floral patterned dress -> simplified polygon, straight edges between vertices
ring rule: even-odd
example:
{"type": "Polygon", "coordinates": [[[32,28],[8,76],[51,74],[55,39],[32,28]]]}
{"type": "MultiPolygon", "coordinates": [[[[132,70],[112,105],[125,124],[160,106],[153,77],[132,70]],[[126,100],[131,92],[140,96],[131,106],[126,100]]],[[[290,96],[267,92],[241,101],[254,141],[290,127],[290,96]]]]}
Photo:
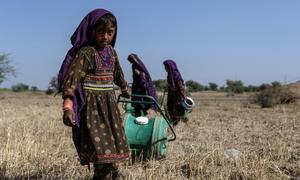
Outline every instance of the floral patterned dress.
{"type": "Polygon", "coordinates": [[[129,157],[129,150],[120,113],[117,104],[115,94],[113,88],[114,84],[118,85],[124,91],[127,87],[127,82],[126,82],[115,51],[109,44],[104,49],[100,51],[93,47],[87,46],[80,49],[69,69],[63,85],[63,97],[68,96],[72,98],[74,96],[75,88],[80,82],[82,85],[85,102],[84,108],[81,111],[80,131],[78,136],[79,146],[77,150],[82,164],[87,164],[91,162],[95,164],[112,163],[125,159],[129,157]]]}

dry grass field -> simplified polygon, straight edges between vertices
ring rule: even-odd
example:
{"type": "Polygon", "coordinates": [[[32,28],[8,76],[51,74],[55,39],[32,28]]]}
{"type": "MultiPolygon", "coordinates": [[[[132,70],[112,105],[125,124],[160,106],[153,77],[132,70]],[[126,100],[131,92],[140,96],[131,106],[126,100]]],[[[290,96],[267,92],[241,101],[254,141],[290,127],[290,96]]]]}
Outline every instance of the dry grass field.
{"type": "MultiPolygon", "coordinates": [[[[223,93],[206,92],[191,95],[196,100],[197,106],[190,115],[190,121],[186,124],[181,123],[176,128],[177,140],[168,144],[168,155],[164,160],[120,164],[120,169],[123,179],[167,179],[177,180],[186,179],[273,179],[300,179],[300,102],[263,109],[256,105],[248,103],[246,94],[228,97],[223,93]],[[241,152],[240,156],[235,159],[224,155],[224,150],[235,149],[241,152]]],[[[79,164],[75,150],[71,140],[71,129],[63,125],[61,118],[62,114],[60,97],[55,97],[37,93],[7,93],[0,93],[0,179],[90,179],[92,174],[87,167],[83,167],[79,164]]]]}

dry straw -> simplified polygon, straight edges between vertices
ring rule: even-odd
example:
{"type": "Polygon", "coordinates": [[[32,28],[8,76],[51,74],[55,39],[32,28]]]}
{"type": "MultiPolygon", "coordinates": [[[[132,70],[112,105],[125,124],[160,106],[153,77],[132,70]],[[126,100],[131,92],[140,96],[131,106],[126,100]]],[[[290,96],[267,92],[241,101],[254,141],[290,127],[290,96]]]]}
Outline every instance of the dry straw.
{"type": "MultiPolygon", "coordinates": [[[[167,158],[159,161],[154,160],[146,162],[126,163],[120,164],[120,173],[122,179],[198,179],[288,179],[300,177],[300,104],[297,102],[293,104],[281,105],[272,108],[262,109],[258,105],[248,104],[247,99],[248,95],[243,94],[233,97],[229,97],[221,93],[197,93],[190,96],[197,102],[202,102],[193,111],[187,124],[179,124],[176,128],[178,139],[168,144],[168,153],[167,158]],[[235,149],[242,153],[237,159],[227,158],[224,154],[225,149],[235,149]]],[[[71,130],[62,124],[61,98],[41,94],[19,93],[1,93],[0,99],[0,179],[91,179],[91,174],[86,167],[80,166],[71,139],[71,130]]]]}

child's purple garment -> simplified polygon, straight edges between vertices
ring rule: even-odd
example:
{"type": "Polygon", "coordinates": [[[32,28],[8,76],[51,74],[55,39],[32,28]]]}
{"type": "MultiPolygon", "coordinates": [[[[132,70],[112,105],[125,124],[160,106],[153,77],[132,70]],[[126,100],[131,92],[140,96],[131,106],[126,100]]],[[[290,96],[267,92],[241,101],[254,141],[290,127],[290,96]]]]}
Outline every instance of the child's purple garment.
{"type": "Polygon", "coordinates": [[[168,87],[167,110],[172,122],[176,124],[181,120],[184,118],[184,114],[185,112],[184,108],[183,108],[180,103],[187,97],[185,95],[184,82],[178,69],[176,63],[172,60],[167,60],[163,62],[163,63],[165,67],[168,74],[167,76],[168,86],[168,87]]]}
{"type": "MultiPolygon", "coordinates": [[[[132,87],[132,94],[145,95],[151,96],[155,99],[157,99],[157,97],[155,87],[150,75],[150,74],[143,63],[141,59],[135,54],[131,54],[128,56],[128,60],[132,65],[133,80],[132,87]]],[[[150,105],[133,104],[132,106],[134,107],[137,112],[143,109],[143,110],[147,110],[149,108],[156,110],[157,108],[154,104],[150,105]]],[[[140,101],[143,99],[135,97],[131,99],[134,100],[140,101]]],[[[149,99],[145,100],[143,101],[148,101],[149,99]]]]}

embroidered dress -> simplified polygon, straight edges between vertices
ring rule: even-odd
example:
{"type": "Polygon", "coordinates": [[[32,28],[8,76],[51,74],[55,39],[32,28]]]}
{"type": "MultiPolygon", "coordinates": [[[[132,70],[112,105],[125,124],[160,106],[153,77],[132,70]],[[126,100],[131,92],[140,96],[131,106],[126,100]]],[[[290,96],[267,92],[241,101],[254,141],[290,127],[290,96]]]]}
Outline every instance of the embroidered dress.
{"type": "Polygon", "coordinates": [[[127,85],[115,51],[109,44],[104,49],[100,51],[91,46],[87,46],[80,49],[70,67],[63,83],[63,96],[69,96],[74,97],[75,88],[82,82],[82,85],[85,103],[80,113],[81,119],[79,130],[79,132],[76,136],[77,142],[77,151],[82,164],[87,164],[92,161],[94,164],[113,163],[125,159],[129,157],[129,151],[125,134],[123,124],[117,104],[115,94],[113,90],[113,84],[117,85],[122,89],[126,89],[127,85]]]}

